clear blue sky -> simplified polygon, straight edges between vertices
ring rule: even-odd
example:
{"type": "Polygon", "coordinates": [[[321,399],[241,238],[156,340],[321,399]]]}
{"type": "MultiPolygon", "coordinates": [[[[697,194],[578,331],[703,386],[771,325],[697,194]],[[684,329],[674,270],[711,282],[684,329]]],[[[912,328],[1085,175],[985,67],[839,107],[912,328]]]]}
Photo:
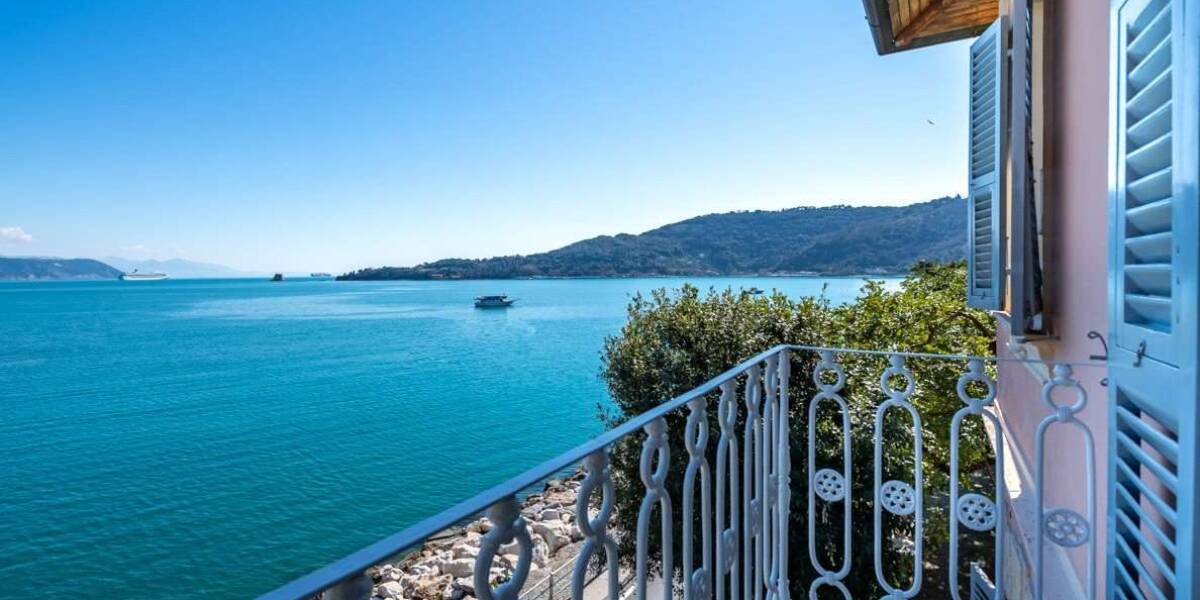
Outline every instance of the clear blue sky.
{"type": "Polygon", "coordinates": [[[0,1],[0,255],[180,257],[263,271],[345,270],[361,266],[548,250],[585,237],[643,230],[709,212],[833,204],[904,204],[965,190],[967,46],[959,43],[885,57],[876,56],[858,0],[784,1],[767,3],[280,1],[0,1]]]}

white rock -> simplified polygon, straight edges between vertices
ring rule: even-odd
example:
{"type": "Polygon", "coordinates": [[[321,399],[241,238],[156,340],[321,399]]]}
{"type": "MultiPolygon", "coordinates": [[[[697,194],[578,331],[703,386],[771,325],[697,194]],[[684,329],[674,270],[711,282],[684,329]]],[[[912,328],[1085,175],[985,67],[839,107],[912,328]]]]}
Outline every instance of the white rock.
{"type": "Polygon", "coordinates": [[[412,593],[413,597],[427,599],[439,598],[445,588],[453,579],[448,576],[427,576],[419,579],[412,593]]]}
{"type": "Polygon", "coordinates": [[[473,559],[479,554],[479,547],[465,543],[461,543],[451,547],[451,551],[455,559],[469,558],[473,559]]]}
{"type": "Polygon", "coordinates": [[[455,559],[442,563],[439,570],[444,574],[450,575],[454,577],[471,577],[474,571],[474,567],[475,561],[471,559],[455,559]]]}
{"type": "Polygon", "coordinates": [[[438,574],[438,566],[426,562],[416,562],[407,569],[410,574],[418,577],[436,575],[438,574]]]}
{"type": "Polygon", "coordinates": [[[399,583],[394,581],[390,581],[379,585],[375,587],[374,594],[388,600],[402,600],[404,597],[404,587],[399,583]]]}
{"type": "Polygon", "coordinates": [[[539,520],[561,520],[561,511],[557,508],[547,508],[541,512],[539,516],[539,520]]]}
{"type": "Polygon", "coordinates": [[[545,539],[551,553],[557,552],[558,549],[570,543],[571,539],[569,526],[560,520],[556,521],[542,521],[531,523],[530,525],[533,531],[545,539]]]}

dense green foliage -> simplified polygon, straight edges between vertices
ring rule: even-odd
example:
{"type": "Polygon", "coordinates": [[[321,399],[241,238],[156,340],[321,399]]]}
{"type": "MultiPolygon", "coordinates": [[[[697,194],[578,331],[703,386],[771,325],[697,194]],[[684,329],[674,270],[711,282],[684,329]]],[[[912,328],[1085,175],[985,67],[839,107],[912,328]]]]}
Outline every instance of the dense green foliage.
{"type": "Polygon", "coordinates": [[[899,274],[920,260],[959,260],[965,255],[965,201],[955,196],[902,207],[859,207],[839,206],[768,211],[739,212],[701,216],[636,235],[600,236],[541,254],[483,259],[448,259],[411,267],[388,267],[364,269],[340,277],[346,279],[466,279],[545,277],[771,274],[899,274]]]}
{"type": "Polygon", "coordinates": [[[122,272],[104,263],[90,259],[35,258],[14,257],[0,257],[0,280],[50,280],[73,279],[114,279],[120,276],[122,272]]]}
{"type": "MultiPolygon", "coordinates": [[[[657,290],[649,297],[635,297],[628,308],[628,321],[619,334],[607,340],[603,355],[603,375],[618,410],[601,410],[608,425],[616,425],[696,386],[773,345],[785,343],[831,347],[937,353],[991,354],[993,327],[987,314],[964,306],[965,265],[919,263],[896,290],[878,282],[868,283],[854,303],[835,307],[822,298],[789,299],[781,295],[757,296],[730,290],[703,292],[689,285],[675,292],[657,290]]],[[[846,582],[856,597],[878,597],[872,561],[873,430],[877,405],[885,398],[879,380],[888,363],[882,355],[842,355],[847,381],[843,395],[851,407],[853,471],[852,481],[854,522],[852,571],[846,582]]],[[[946,541],[950,419],[962,405],[954,390],[964,362],[913,358],[907,363],[918,383],[912,399],[923,419],[924,469],[926,497],[926,563],[938,555],[946,541]]],[[[809,402],[817,392],[812,377],[817,357],[813,351],[793,351],[790,396],[792,434],[791,577],[796,597],[805,596],[813,574],[807,558],[807,435],[809,402]]],[[[633,436],[611,450],[617,497],[616,528],[632,533],[644,490],[637,472],[642,436],[633,436]]],[[[911,420],[903,410],[891,410],[884,424],[885,479],[913,480],[911,420]]],[[[979,418],[964,421],[962,457],[968,488],[987,493],[991,453],[979,418]]],[[[840,412],[827,402],[818,416],[816,466],[841,468],[840,412]]],[[[687,457],[682,438],[686,410],[667,416],[671,445],[670,490],[679,499],[687,457]]],[[[840,564],[841,510],[829,509],[818,528],[819,551],[827,565],[840,564]]],[[[888,573],[911,573],[912,556],[884,543],[888,573]]],[[[713,465],[719,428],[713,409],[710,418],[709,462],[713,465]]],[[[944,586],[944,572],[926,568],[927,590],[944,586]]],[[[622,559],[633,558],[632,535],[622,536],[622,559]]],[[[901,533],[910,520],[885,516],[888,526],[901,533]]],[[[960,560],[987,560],[984,552],[969,552],[960,560]]],[[[681,518],[677,500],[674,519],[681,518]]],[[[907,579],[891,582],[907,587],[907,579]]]]}

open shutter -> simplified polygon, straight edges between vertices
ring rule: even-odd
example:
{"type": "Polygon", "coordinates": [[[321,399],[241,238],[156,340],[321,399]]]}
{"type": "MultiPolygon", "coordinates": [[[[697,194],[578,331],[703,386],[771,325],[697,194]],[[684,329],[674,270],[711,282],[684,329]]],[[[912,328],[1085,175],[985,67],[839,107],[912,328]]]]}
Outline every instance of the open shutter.
{"type": "Polygon", "coordinates": [[[1004,184],[1004,150],[1007,137],[1007,84],[1008,74],[1004,40],[1005,19],[1001,17],[972,44],[970,51],[971,66],[968,209],[968,304],[979,308],[1000,309],[1003,296],[1004,267],[1003,228],[1004,184]]]}
{"type": "Polygon", "coordinates": [[[1014,0],[1012,8],[1010,66],[1011,86],[1010,149],[1011,187],[1010,191],[1011,209],[1008,213],[1009,258],[1008,290],[1011,334],[1018,340],[1028,334],[1045,332],[1042,297],[1042,271],[1035,178],[1035,115],[1042,107],[1034,104],[1035,76],[1041,76],[1035,70],[1035,63],[1041,60],[1040,53],[1035,56],[1035,13],[1032,0],[1014,0]]]}
{"type": "Polygon", "coordinates": [[[1179,37],[1173,22],[1182,17],[1169,0],[1128,0],[1116,12],[1119,29],[1116,42],[1121,50],[1113,66],[1116,79],[1115,102],[1120,109],[1115,116],[1115,209],[1121,217],[1114,222],[1113,238],[1122,243],[1113,257],[1122,274],[1116,281],[1118,300],[1115,344],[1134,350],[1144,344],[1145,354],[1173,363],[1177,340],[1172,331],[1181,315],[1179,281],[1171,275],[1176,265],[1176,233],[1186,233],[1178,227],[1179,187],[1175,173],[1180,147],[1173,134],[1180,123],[1179,85],[1185,77],[1173,77],[1178,70],[1172,48],[1179,37]]]}
{"type": "Polygon", "coordinates": [[[1197,251],[1200,234],[1197,217],[1197,178],[1200,162],[1197,150],[1200,37],[1197,33],[1200,4],[1179,0],[1114,0],[1111,24],[1111,132],[1109,302],[1110,358],[1108,573],[1112,598],[1198,598],[1195,573],[1200,569],[1196,545],[1197,442],[1197,251]]]}

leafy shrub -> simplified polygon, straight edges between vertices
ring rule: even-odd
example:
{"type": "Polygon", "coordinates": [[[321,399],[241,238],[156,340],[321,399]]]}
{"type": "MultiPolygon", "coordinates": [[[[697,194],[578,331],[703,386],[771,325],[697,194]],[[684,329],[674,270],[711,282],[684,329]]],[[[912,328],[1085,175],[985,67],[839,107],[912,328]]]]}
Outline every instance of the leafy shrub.
{"type": "MultiPolygon", "coordinates": [[[[627,322],[619,334],[605,341],[602,372],[616,407],[600,407],[606,425],[615,426],[701,384],[765,349],[782,344],[930,353],[983,355],[993,353],[993,326],[987,313],[965,306],[965,264],[918,263],[897,287],[870,280],[854,302],[836,307],[823,297],[791,299],[777,293],[761,296],[725,289],[704,293],[689,284],[674,292],[662,289],[631,299],[627,322]]],[[[878,380],[888,365],[885,355],[840,355],[847,379],[842,395],[850,406],[854,465],[851,484],[853,503],[852,571],[845,581],[855,597],[880,597],[873,566],[873,433],[876,407],[885,397],[878,380]]],[[[942,552],[947,540],[946,511],[949,470],[949,428],[952,415],[963,406],[954,388],[966,365],[960,361],[910,359],[907,364],[918,385],[910,399],[923,419],[923,465],[926,499],[925,562],[942,552]]],[[[807,406],[817,391],[811,377],[818,358],[813,351],[792,351],[789,393],[792,459],[791,555],[789,576],[801,598],[815,574],[807,558],[807,406]]],[[[620,538],[622,561],[631,565],[635,557],[634,536],[638,509],[644,493],[638,470],[643,436],[631,436],[611,450],[616,499],[615,530],[631,533],[620,538]]],[[[911,421],[903,409],[888,411],[884,424],[885,479],[913,480],[911,421]]],[[[977,418],[964,420],[960,458],[964,475],[986,492],[992,455],[982,423],[977,418]]],[[[667,485],[675,502],[673,531],[680,536],[680,497],[687,458],[683,440],[686,409],[667,416],[671,462],[667,485]]],[[[831,404],[824,404],[818,420],[816,465],[841,468],[840,420],[831,404]]],[[[818,527],[818,551],[827,566],[841,565],[841,512],[836,506],[820,519],[830,527],[818,527]]],[[[910,574],[913,556],[891,543],[883,543],[886,574],[910,574]]],[[[714,409],[710,409],[709,465],[713,465],[719,428],[714,409]]],[[[926,568],[927,590],[943,586],[944,574],[926,568]]],[[[885,526],[911,537],[910,519],[896,519],[885,526]]],[[[988,559],[978,546],[959,561],[988,559]]],[[[651,526],[651,548],[661,548],[657,526],[651,526]]],[[[907,588],[908,579],[898,579],[891,584],[907,588]]],[[[715,393],[708,406],[716,407],[715,393]]]]}

